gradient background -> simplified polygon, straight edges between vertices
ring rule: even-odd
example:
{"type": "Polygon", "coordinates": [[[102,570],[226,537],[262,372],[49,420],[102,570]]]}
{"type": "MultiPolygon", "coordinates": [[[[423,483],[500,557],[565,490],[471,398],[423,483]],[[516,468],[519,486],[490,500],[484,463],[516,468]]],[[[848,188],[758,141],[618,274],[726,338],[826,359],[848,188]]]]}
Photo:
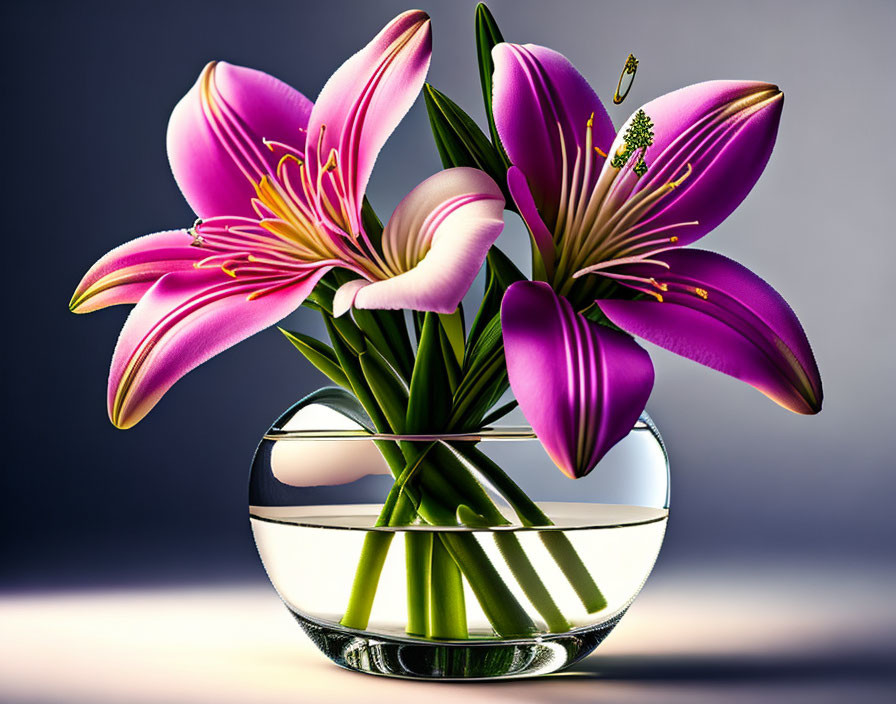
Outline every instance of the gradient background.
{"type": "MultiPolygon", "coordinates": [[[[207,363],[179,383],[141,424],[126,433],[113,429],[104,412],[108,361],[127,310],[121,307],[78,318],[65,307],[81,275],[101,254],[133,236],[190,224],[193,219],[169,172],[164,146],[168,114],[210,58],[268,70],[313,98],[331,72],[408,2],[179,2],[158,3],[6,3],[2,12],[5,235],[3,372],[6,462],[2,477],[0,588],[9,591],[77,585],[201,581],[210,578],[263,579],[246,520],[246,474],[256,440],[281,411],[323,380],[275,331],[266,331],[207,363]]],[[[780,84],[787,97],[777,146],[763,178],[735,214],[701,243],[740,261],[772,283],[797,311],[813,345],[825,384],[825,408],[817,418],[792,415],[741,383],[651,347],[659,377],[648,408],[664,434],[672,459],[672,518],[659,570],[689,570],[692,566],[814,562],[836,573],[863,564],[892,565],[894,528],[894,327],[892,269],[896,248],[892,217],[896,3],[890,2],[490,2],[508,40],[546,44],[568,55],[608,104],[627,53],[642,61],[633,90],[623,107],[608,106],[617,125],[642,102],[686,84],[714,78],[756,78],[780,84]]],[[[434,54],[429,80],[479,119],[483,117],[471,34],[474,2],[425,1],[422,6],[433,16],[434,54]]],[[[378,161],[368,194],[384,217],[411,187],[440,168],[421,100],[398,129],[378,161]]],[[[521,255],[529,245],[513,215],[501,245],[521,255]]],[[[310,333],[318,330],[314,316],[301,311],[287,322],[310,333]]]]}

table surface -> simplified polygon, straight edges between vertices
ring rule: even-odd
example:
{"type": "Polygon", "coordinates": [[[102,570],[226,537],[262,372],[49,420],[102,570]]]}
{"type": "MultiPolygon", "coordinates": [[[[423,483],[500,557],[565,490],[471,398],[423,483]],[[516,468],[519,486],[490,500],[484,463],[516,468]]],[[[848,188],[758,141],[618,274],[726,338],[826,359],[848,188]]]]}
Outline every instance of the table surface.
{"type": "Polygon", "coordinates": [[[153,704],[323,702],[453,702],[463,696],[466,704],[481,702],[664,702],[896,702],[896,609],[893,602],[896,571],[884,568],[741,564],[672,571],[659,567],[625,618],[597,651],[567,672],[544,677],[489,683],[438,683],[402,681],[347,672],[330,663],[312,646],[267,584],[215,584],[181,587],[4,594],[0,598],[0,702],[153,704]]]}

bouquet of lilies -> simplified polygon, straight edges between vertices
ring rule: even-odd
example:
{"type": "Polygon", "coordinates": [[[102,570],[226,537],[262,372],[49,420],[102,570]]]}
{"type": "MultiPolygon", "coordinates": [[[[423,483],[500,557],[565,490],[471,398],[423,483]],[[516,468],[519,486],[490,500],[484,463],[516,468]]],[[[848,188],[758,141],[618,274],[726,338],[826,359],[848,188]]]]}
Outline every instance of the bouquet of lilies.
{"type": "MultiPolygon", "coordinates": [[[[617,131],[593,88],[563,55],[540,45],[507,43],[483,5],[476,12],[476,38],[487,130],[425,80],[431,53],[431,21],[423,11],[409,11],[395,18],[330,77],[315,102],[266,73],[221,62],[209,63],[171,114],[166,144],[174,177],[197,217],[192,226],[145,235],[108,252],[87,272],[71,300],[71,310],[80,314],[116,304],[134,304],[114,351],[108,383],[108,413],[113,424],[127,429],[142,419],[177,380],[206,360],[284,318],[303,304],[323,315],[329,341],[281,329],[286,338],[362,412],[372,431],[399,436],[472,432],[493,422],[518,405],[557,467],[570,478],[584,477],[631,430],[645,406],[655,378],[652,364],[638,337],[742,380],[792,412],[811,414],[821,410],[820,376],[803,328],[783,298],[760,277],[719,253],[688,247],[723,221],[747,195],[772,153],[784,99],[776,85],[751,81],[711,81],[682,88],[643,104],[617,131]],[[401,201],[384,226],[364,195],[377,154],[422,90],[443,169],[420,184],[401,201]],[[495,245],[507,210],[520,215],[531,237],[531,281],[495,245]],[[484,265],[486,284],[477,310],[468,318],[461,302],[484,265]]],[[[380,444],[395,480],[379,524],[498,525],[506,521],[465,465],[472,462],[504,496],[525,525],[545,525],[550,519],[497,467],[471,445],[462,460],[436,443],[428,452],[396,442],[380,444]]],[[[409,603],[408,631],[439,637],[467,637],[460,612],[453,609],[462,572],[499,635],[530,633],[533,625],[474,544],[457,531],[416,550],[408,536],[408,569],[418,554],[442,575],[443,616],[436,620],[409,603]]],[[[364,628],[390,534],[370,534],[343,623],[364,628]]],[[[515,576],[552,631],[567,625],[513,535],[506,534],[500,547],[515,576]]],[[[590,612],[606,605],[600,591],[562,534],[544,532],[545,544],[590,612]]]]}

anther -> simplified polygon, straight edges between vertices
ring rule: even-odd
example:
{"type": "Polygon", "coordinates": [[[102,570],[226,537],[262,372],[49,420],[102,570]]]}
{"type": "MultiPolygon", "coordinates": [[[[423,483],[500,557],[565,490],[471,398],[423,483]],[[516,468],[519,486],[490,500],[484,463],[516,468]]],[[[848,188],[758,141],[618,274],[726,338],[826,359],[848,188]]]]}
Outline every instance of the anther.
{"type": "Polygon", "coordinates": [[[706,300],[708,299],[708,291],[702,288],[698,288],[700,287],[694,289],[695,294],[701,298],[701,299],[706,300]]]}
{"type": "Polygon", "coordinates": [[[669,238],[670,243],[677,243],[679,240],[678,236],[673,236],[669,238]]]}

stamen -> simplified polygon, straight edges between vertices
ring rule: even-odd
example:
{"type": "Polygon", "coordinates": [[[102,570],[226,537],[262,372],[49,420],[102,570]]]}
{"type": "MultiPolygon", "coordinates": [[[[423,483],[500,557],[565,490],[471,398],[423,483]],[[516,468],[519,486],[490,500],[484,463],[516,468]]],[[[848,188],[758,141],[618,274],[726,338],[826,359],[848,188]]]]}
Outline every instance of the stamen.
{"type": "Polygon", "coordinates": [[[694,293],[698,296],[704,300],[708,299],[708,291],[702,288],[697,287],[694,289],[694,293]]]}

